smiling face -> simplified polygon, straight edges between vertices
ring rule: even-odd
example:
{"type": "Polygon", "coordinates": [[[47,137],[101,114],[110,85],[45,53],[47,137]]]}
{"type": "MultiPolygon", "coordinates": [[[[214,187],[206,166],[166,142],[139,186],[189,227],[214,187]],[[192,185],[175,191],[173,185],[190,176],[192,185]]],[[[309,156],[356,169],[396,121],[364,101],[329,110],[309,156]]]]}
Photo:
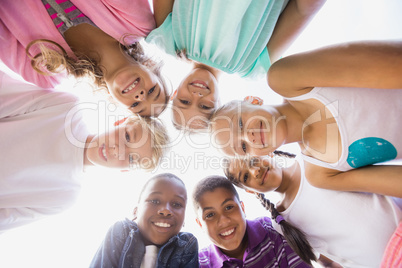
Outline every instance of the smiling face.
{"type": "Polygon", "coordinates": [[[115,100],[135,114],[138,114],[142,116],[158,116],[163,111],[166,106],[168,96],[167,91],[160,79],[157,75],[143,65],[137,63],[127,62],[123,67],[119,68],[113,73],[112,73],[105,78],[108,89],[110,94],[115,100]]]}
{"type": "Polygon", "coordinates": [[[282,167],[281,169],[272,158],[268,157],[253,157],[249,158],[234,158],[230,159],[229,165],[225,173],[230,179],[235,184],[240,184],[245,188],[252,191],[256,191],[261,193],[273,191],[277,189],[281,185],[282,181],[282,167]]]}
{"type": "Polygon", "coordinates": [[[185,128],[196,129],[205,128],[207,127],[206,122],[213,111],[219,103],[219,99],[217,89],[218,83],[216,78],[209,70],[202,68],[194,68],[181,83],[177,89],[177,93],[173,99],[173,120],[175,124],[185,128]]]}
{"type": "Polygon", "coordinates": [[[248,239],[244,239],[246,232],[246,219],[243,205],[232,192],[224,188],[217,188],[213,191],[208,191],[202,194],[198,203],[199,204],[197,214],[199,222],[213,243],[223,251],[226,255],[231,256],[238,255],[239,251],[243,253],[248,239]]]}
{"type": "Polygon", "coordinates": [[[212,131],[213,138],[221,151],[229,156],[251,154],[249,155],[263,156],[268,154],[278,148],[285,141],[286,125],[282,117],[280,117],[278,112],[274,108],[267,106],[258,106],[245,102],[231,102],[229,109],[223,109],[213,118],[212,131]]]}
{"type": "Polygon", "coordinates": [[[92,137],[89,147],[86,151],[86,157],[91,163],[95,165],[124,170],[132,169],[139,164],[145,166],[152,160],[152,144],[151,133],[143,124],[138,121],[130,121],[114,128],[110,131],[101,134],[101,135],[92,137]]]}
{"type": "Polygon", "coordinates": [[[184,186],[179,180],[162,177],[149,182],[149,183],[142,193],[141,199],[138,206],[134,211],[134,215],[137,219],[138,227],[144,239],[145,245],[162,245],[167,242],[170,238],[178,234],[183,226],[185,214],[185,210],[187,199],[187,194],[184,186]]]}

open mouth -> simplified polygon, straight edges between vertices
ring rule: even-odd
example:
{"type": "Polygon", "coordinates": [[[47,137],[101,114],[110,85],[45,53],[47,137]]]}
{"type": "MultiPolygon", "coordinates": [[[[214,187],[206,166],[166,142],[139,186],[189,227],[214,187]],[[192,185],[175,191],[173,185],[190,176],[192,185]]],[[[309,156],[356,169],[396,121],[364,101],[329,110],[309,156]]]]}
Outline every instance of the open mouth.
{"type": "Polygon", "coordinates": [[[154,225],[159,226],[157,227],[167,228],[171,227],[171,225],[167,223],[161,222],[154,222],[154,225]]]}
{"type": "Polygon", "coordinates": [[[100,158],[104,160],[105,161],[107,161],[107,157],[105,144],[103,144],[100,148],[99,146],[99,151],[98,151],[100,158]]]}
{"type": "Polygon", "coordinates": [[[136,80],[122,91],[122,94],[126,94],[130,92],[131,91],[136,88],[136,87],[140,81],[140,78],[137,78],[136,80]]]}
{"type": "Polygon", "coordinates": [[[261,185],[263,185],[264,184],[267,177],[269,171],[269,167],[268,166],[261,178],[261,185]]]}
{"type": "Polygon", "coordinates": [[[223,237],[227,237],[233,234],[235,230],[235,228],[233,228],[231,229],[226,231],[219,234],[219,235],[223,237]]]}
{"type": "Polygon", "coordinates": [[[205,82],[203,81],[197,80],[190,83],[190,85],[191,85],[198,88],[205,89],[209,89],[209,88],[205,82]]]}

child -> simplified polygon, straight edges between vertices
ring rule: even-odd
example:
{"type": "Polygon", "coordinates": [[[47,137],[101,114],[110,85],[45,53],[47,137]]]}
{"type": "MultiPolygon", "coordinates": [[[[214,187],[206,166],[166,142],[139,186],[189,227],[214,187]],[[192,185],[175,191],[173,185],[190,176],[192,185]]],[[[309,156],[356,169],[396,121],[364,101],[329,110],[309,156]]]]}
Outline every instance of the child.
{"type": "Polygon", "coordinates": [[[254,106],[247,103],[232,102],[215,113],[211,120],[211,129],[215,139],[223,151],[229,155],[267,155],[283,144],[297,142],[300,146],[305,163],[306,177],[314,186],[327,189],[347,191],[362,191],[402,197],[402,182],[401,178],[402,166],[379,166],[361,167],[385,161],[402,158],[402,141],[400,137],[399,125],[395,122],[389,125],[390,111],[396,114],[402,114],[402,106],[400,100],[402,96],[402,42],[359,42],[327,47],[313,51],[290,56],[282,59],[273,64],[268,74],[269,83],[272,89],[284,95],[286,100],[282,105],[272,106],[254,106]]]}
{"type": "MultiPolygon", "coordinates": [[[[232,158],[226,166],[225,173],[229,180],[236,185],[248,191],[263,193],[274,191],[280,194],[281,199],[276,206],[261,194],[256,195],[271,213],[272,217],[280,216],[303,231],[314,250],[345,267],[379,267],[385,249],[389,240],[402,218],[402,210],[392,198],[375,194],[346,192],[326,190],[314,187],[305,179],[303,161],[298,157],[292,165],[285,167],[280,167],[281,163],[270,157],[237,158],[232,158]]],[[[274,224],[275,229],[279,229],[278,225],[274,224]]]]}
{"type": "Polygon", "coordinates": [[[83,172],[85,168],[94,165],[123,170],[128,170],[137,166],[151,170],[157,165],[164,152],[168,139],[165,128],[155,119],[142,119],[137,116],[132,116],[119,126],[99,135],[90,134],[87,130],[83,121],[81,111],[88,108],[77,103],[77,99],[71,94],[44,89],[40,89],[36,86],[16,80],[0,72],[0,156],[0,232],[29,223],[47,215],[58,213],[69,207],[75,200],[79,191],[83,172]]]}
{"type": "Polygon", "coordinates": [[[157,175],[148,180],[141,191],[138,201],[138,205],[134,209],[134,220],[125,219],[114,224],[109,230],[104,241],[94,257],[90,266],[95,268],[102,267],[131,267],[135,268],[146,267],[198,267],[198,246],[197,239],[190,233],[180,232],[184,223],[185,211],[187,200],[187,195],[185,186],[182,180],[170,173],[166,173],[157,175]]]}
{"type": "Polygon", "coordinates": [[[266,74],[271,62],[276,61],[291,44],[325,2],[325,0],[299,0],[289,1],[285,0],[265,1],[239,0],[233,1],[229,4],[225,1],[154,0],[155,16],[158,28],[154,30],[147,36],[146,41],[157,45],[169,54],[186,58],[194,62],[193,69],[182,81],[173,97],[173,121],[176,127],[183,129],[193,129],[206,128],[209,117],[219,104],[217,88],[220,72],[237,73],[243,77],[253,77],[266,74]]]}
{"type": "Polygon", "coordinates": [[[155,26],[154,18],[147,0],[123,1],[90,1],[74,0],[68,1],[38,0],[28,1],[22,10],[20,2],[11,0],[5,0],[0,7],[0,59],[11,69],[22,76],[25,80],[46,88],[52,88],[59,84],[61,77],[65,76],[63,69],[76,77],[90,75],[99,87],[106,88],[111,97],[117,102],[131,111],[142,116],[158,116],[164,109],[169,98],[165,83],[160,74],[160,66],[145,55],[138,40],[149,33],[155,26]]]}
{"type": "MultiPolygon", "coordinates": [[[[246,220],[245,215],[244,207],[235,188],[228,180],[221,176],[210,176],[198,182],[194,190],[193,197],[193,203],[197,216],[196,221],[209,237],[214,244],[201,250],[199,254],[199,261],[201,267],[306,267],[311,267],[304,262],[310,263],[315,257],[308,243],[303,243],[303,247],[296,247],[297,251],[303,256],[303,260],[294,252],[285,239],[272,228],[270,219],[266,217],[258,218],[254,220],[246,220]]],[[[295,233],[299,231],[295,228],[288,226],[295,233]]],[[[298,237],[301,241],[304,238],[298,237]]]]}

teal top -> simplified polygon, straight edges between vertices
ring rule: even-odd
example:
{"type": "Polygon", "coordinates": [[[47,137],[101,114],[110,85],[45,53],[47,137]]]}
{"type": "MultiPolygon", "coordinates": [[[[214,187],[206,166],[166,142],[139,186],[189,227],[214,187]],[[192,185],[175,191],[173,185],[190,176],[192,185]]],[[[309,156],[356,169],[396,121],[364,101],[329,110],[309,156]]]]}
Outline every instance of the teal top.
{"type": "Polygon", "coordinates": [[[173,55],[178,51],[185,49],[187,57],[192,60],[205,64],[229,73],[237,73],[243,77],[254,77],[266,74],[270,65],[269,55],[266,47],[280,14],[288,2],[287,0],[179,0],[175,0],[172,13],[168,15],[163,24],[148,35],[146,41],[156,45],[167,53],[173,55]]]}

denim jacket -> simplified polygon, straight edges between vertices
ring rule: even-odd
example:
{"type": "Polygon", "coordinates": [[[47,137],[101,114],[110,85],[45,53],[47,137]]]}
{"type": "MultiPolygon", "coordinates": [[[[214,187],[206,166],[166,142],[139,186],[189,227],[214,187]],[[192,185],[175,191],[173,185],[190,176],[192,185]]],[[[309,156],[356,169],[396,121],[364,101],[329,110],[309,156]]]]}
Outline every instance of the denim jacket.
{"type": "MultiPolygon", "coordinates": [[[[125,220],[117,222],[110,228],[102,244],[95,255],[90,265],[90,268],[140,268],[143,257],[145,253],[145,246],[136,223],[126,218],[125,220]]],[[[179,267],[187,268],[199,267],[198,258],[198,243],[196,237],[189,233],[181,232],[168,240],[159,250],[157,258],[157,268],[168,267],[174,268],[179,267]]]]}

